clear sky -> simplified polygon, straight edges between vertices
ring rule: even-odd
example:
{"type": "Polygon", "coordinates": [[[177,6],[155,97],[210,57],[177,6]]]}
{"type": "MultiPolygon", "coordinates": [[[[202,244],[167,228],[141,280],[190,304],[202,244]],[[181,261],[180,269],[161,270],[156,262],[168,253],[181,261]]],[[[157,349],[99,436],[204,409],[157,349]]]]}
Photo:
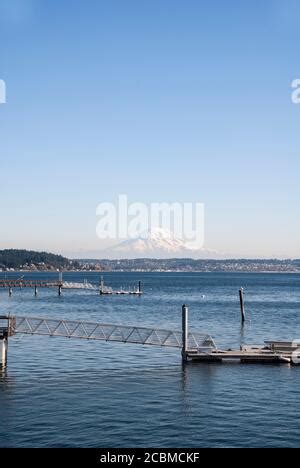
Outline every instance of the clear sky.
{"type": "Polygon", "coordinates": [[[299,46],[300,42],[299,0],[206,0],[58,0],[0,0],[0,78],[5,80],[7,88],[7,103],[0,106],[0,247],[44,249],[64,253],[94,251],[103,247],[96,235],[96,208],[99,202],[114,200],[119,193],[128,194],[130,200],[143,202],[196,201],[206,203],[206,246],[238,256],[285,257],[300,257],[299,177],[300,171],[300,106],[291,102],[291,82],[300,76],[299,46]]]}

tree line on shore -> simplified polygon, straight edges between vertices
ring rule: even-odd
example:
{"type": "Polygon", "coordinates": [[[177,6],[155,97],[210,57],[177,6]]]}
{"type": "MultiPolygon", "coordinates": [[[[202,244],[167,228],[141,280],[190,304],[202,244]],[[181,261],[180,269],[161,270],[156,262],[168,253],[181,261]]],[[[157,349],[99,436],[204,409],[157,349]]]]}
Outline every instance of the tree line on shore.
{"type": "Polygon", "coordinates": [[[5,269],[16,269],[33,266],[39,267],[42,269],[70,269],[74,264],[68,259],[60,255],[44,252],[31,251],[27,250],[9,249],[4,250],[0,250],[0,268],[5,269]]]}

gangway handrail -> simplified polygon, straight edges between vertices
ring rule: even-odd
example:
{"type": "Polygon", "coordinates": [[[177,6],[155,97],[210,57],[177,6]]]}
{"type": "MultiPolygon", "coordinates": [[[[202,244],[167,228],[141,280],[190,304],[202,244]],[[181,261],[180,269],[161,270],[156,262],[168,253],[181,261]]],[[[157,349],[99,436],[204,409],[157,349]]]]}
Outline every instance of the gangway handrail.
{"type": "MultiPolygon", "coordinates": [[[[127,343],[162,346],[177,348],[182,348],[182,332],[180,331],[161,328],[130,325],[111,324],[88,321],[59,319],[55,318],[43,317],[14,316],[15,322],[14,332],[18,333],[34,335],[59,336],[71,338],[76,338],[127,343]]],[[[190,349],[201,347],[205,344],[215,348],[214,342],[212,338],[209,334],[190,331],[188,335],[190,349]]]]}

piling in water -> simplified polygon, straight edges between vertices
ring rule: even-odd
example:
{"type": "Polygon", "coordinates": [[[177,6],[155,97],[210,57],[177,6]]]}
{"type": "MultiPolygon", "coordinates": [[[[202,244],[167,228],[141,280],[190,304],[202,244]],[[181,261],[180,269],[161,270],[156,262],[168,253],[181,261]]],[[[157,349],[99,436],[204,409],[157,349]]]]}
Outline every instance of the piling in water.
{"type": "Polygon", "coordinates": [[[182,307],[182,360],[185,362],[187,359],[188,345],[188,308],[185,304],[182,307]]]}
{"type": "Polygon", "coordinates": [[[241,314],[241,319],[243,324],[245,323],[246,317],[245,312],[244,295],[244,290],[242,287],[239,291],[240,300],[241,314]]]}

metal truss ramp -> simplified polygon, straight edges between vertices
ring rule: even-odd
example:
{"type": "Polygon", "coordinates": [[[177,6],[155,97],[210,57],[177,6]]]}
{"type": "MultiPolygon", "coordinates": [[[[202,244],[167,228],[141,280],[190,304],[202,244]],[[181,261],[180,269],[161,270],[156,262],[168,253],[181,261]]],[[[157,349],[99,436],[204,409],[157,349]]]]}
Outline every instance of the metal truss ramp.
{"type": "MultiPolygon", "coordinates": [[[[34,335],[56,336],[72,338],[128,343],[157,346],[178,348],[182,348],[183,343],[182,332],[162,329],[131,326],[115,325],[81,321],[76,321],[42,318],[14,316],[14,333],[18,333],[34,335]]],[[[188,335],[188,345],[190,349],[194,349],[206,347],[215,347],[214,341],[210,335],[203,333],[196,333],[190,332],[188,335]]]]}

